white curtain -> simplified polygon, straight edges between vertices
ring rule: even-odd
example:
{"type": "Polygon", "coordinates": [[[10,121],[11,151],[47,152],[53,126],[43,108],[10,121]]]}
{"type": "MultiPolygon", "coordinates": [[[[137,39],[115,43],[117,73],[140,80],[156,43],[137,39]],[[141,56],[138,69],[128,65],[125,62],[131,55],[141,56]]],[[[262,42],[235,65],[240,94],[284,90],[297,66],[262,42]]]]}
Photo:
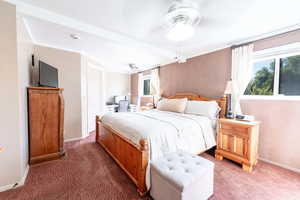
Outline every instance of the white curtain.
{"type": "Polygon", "coordinates": [[[138,73],[138,93],[137,106],[140,107],[141,105],[141,98],[143,94],[143,87],[142,89],[143,84],[142,80],[143,76],[143,73],[138,73]]]}
{"type": "Polygon", "coordinates": [[[250,45],[246,45],[232,49],[232,70],[231,74],[232,84],[232,105],[233,113],[236,114],[242,114],[241,108],[240,105],[240,99],[247,87],[247,86],[251,79],[252,73],[252,64],[253,48],[253,44],[248,44],[250,45]]]}
{"type": "Polygon", "coordinates": [[[151,87],[150,89],[150,93],[153,97],[155,105],[156,103],[160,97],[160,83],[159,72],[159,68],[154,68],[156,69],[151,70],[151,79],[150,83],[151,87]]]}

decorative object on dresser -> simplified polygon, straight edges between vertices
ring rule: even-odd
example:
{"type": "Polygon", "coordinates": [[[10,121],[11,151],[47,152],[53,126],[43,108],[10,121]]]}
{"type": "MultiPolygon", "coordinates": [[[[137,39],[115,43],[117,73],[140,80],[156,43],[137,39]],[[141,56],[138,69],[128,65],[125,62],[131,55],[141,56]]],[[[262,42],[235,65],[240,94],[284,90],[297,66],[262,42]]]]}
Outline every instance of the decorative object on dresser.
{"type": "Polygon", "coordinates": [[[50,160],[57,159],[64,155],[64,147],[63,149],[64,141],[63,135],[64,129],[64,101],[62,93],[63,89],[59,88],[35,87],[27,87],[28,97],[28,104],[29,138],[29,164],[33,164],[41,162],[50,160]]]}
{"type": "MultiPolygon", "coordinates": [[[[139,194],[143,195],[147,192],[146,179],[146,171],[150,157],[149,152],[149,144],[147,139],[139,139],[138,142],[134,142],[125,137],[122,133],[117,131],[106,124],[103,121],[98,115],[96,118],[96,142],[104,148],[107,152],[127,174],[133,182],[137,185],[139,194]]],[[[221,109],[220,113],[220,117],[225,117],[226,103],[226,97],[222,97],[219,99],[214,99],[201,96],[196,94],[190,93],[180,93],[173,96],[166,98],[174,99],[183,98],[187,98],[188,100],[201,101],[216,101],[221,109]]]]}
{"type": "Polygon", "coordinates": [[[260,122],[256,121],[247,122],[245,121],[237,121],[239,120],[220,118],[218,124],[218,128],[217,147],[215,155],[216,159],[221,160],[225,157],[229,159],[242,164],[244,170],[248,172],[252,171],[254,165],[256,165],[258,157],[258,148],[259,130],[259,126],[260,122]]]}

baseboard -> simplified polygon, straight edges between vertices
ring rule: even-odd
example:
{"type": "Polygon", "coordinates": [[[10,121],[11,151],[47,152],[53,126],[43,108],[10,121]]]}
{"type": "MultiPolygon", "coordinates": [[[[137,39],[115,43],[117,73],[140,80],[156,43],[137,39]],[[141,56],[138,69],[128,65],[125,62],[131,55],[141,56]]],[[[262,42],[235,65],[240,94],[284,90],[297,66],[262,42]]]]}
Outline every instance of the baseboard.
{"type": "Polygon", "coordinates": [[[78,137],[78,138],[64,139],[64,142],[70,142],[80,140],[82,139],[82,137],[78,137]]]}
{"type": "Polygon", "coordinates": [[[17,187],[24,185],[29,171],[29,165],[27,164],[24,174],[20,181],[18,182],[18,186],[17,187]]]}
{"type": "Polygon", "coordinates": [[[84,139],[90,135],[86,135],[88,136],[76,137],[78,138],[65,139],[64,142],[69,142],[76,141],[84,139]]]}
{"type": "Polygon", "coordinates": [[[7,190],[19,187],[24,185],[29,171],[29,165],[27,165],[23,176],[22,177],[17,183],[13,184],[11,184],[3,186],[0,187],[0,192],[3,192],[7,190]]]}
{"type": "Polygon", "coordinates": [[[10,184],[10,185],[1,186],[0,188],[0,192],[4,192],[5,191],[13,188],[14,186],[14,184],[10,184]]]}
{"type": "Polygon", "coordinates": [[[272,164],[286,169],[299,173],[300,173],[300,169],[295,168],[287,166],[287,165],[277,163],[273,161],[268,160],[263,158],[259,158],[259,160],[272,164]]]}
{"type": "Polygon", "coordinates": [[[85,137],[91,136],[89,135],[95,131],[91,131],[90,133],[89,131],[89,134],[85,136],[74,138],[68,139],[64,139],[64,142],[68,142],[81,140],[87,138],[85,137]]]}

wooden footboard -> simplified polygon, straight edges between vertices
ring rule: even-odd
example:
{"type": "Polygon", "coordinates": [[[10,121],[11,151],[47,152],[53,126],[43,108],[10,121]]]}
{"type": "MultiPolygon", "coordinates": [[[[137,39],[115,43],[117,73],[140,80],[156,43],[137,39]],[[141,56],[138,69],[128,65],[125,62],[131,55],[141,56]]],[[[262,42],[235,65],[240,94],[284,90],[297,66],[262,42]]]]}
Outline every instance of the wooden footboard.
{"type": "Polygon", "coordinates": [[[124,137],[120,134],[109,127],[102,123],[100,117],[96,115],[96,142],[102,146],[107,152],[126,173],[136,185],[138,188],[138,192],[142,197],[147,191],[145,180],[146,174],[146,170],[148,163],[148,145],[147,140],[140,140],[138,146],[124,137]]]}

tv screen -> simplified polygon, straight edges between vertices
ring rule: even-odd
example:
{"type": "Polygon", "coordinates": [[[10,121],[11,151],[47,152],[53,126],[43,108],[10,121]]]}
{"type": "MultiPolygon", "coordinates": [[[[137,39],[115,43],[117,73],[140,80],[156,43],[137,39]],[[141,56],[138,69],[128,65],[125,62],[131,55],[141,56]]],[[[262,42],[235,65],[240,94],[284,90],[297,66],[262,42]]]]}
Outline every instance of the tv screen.
{"type": "Polygon", "coordinates": [[[51,87],[58,88],[58,70],[55,68],[41,61],[39,61],[39,85],[45,87],[51,87]]]}

